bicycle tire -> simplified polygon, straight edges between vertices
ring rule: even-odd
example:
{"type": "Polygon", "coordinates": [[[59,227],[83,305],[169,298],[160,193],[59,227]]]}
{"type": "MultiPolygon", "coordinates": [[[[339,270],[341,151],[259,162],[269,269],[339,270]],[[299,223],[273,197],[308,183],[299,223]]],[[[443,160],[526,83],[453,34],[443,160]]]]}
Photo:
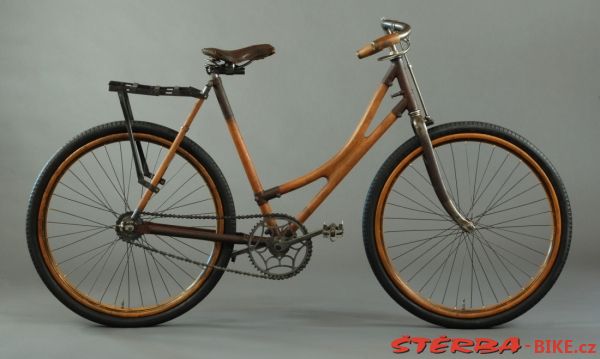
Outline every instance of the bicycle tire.
{"type": "MultiPolygon", "coordinates": [[[[123,327],[136,327],[156,325],[173,319],[189,310],[208,295],[223,275],[223,271],[208,269],[203,272],[201,284],[188,293],[174,305],[169,304],[162,309],[153,311],[142,311],[126,315],[116,309],[110,312],[73,294],[72,288],[68,288],[57,275],[53,272],[43,248],[45,240],[42,231],[41,205],[45,196],[49,195],[49,183],[59,169],[73,154],[91,144],[109,137],[127,141],[127,131],[123,122],[113,122],[94,127],[81,133],[72,139],[49,160],[35,182],[29,201],[26,224],[28,249],[36,269],[43,282],[57,299],[74,312],[83,317],[106,326],[123,327]]],[[[220,203],[220,215],[235,216],[234,202],[228,185],[221,171],[212,158],[198,145],[186,137],[181,144],[178,153],[185,153],[185,158],[203,170],[202,176],[214,186],[214,201],[220,203]]],[[[143,136],[149,140],[156,141],[162,146],[168,146],[174,139],[177,132],[169,128],[148,122],[136,121],[133,125],[133,131],[136,138],[143,136]]],[[[218,256],[212,260],[213,264],[224,267],[228,265],[233,247],[233,244],[219,244],[218,256]]],[[[234,219],[224,219],[222,229],[224,233],[236,233],[236,224],[234,219]]]]}
{"type": "MultiPolygon", "coordinates": [[[[556,194],[556,204],[560,214],[553,213],[560,221],[560,230],[554,235],[558,239],[553,249],[555,256],[550,268],[531,291],[517,303],[494,309],[482,310],[475,316],[465,308],[446,308],[443,298],[440,304],[418,293],[415,288],[409,288],[408,278],[404,278],[388,264],[392,262],[388,256],[389,248],[384,248],[384,230],[376,228],[382,226],[386,203],[382,204],[386,183],[395,182],[399,175],[393,171],[403,171],[416,158],[420,158],[421,149],[417,137],[411,138],[392,153],[380,168],[371,185],[366,200],[363,215],[363,236],[366,253],[371,267],[376,277],[386,292],[399,304],[414,315],[434,324],[451,328],[487,328],[507,322],[525,313],[543,298],[556,281],[565,263],[570,245],[572,229],[571,209],[564,185],[555,169],[542,153],[528,141],[514,132],[496,125],[479,122],[456,122],[433,127],[429,130],[434,146],[441,146],[452,142],[451,138],[461,138],[466,141],[469,137],[497,142],[496,146],[513,146],[515,153],[522,153],[522,160],[532,161],[532,166],[537,164],[541,172],[536,174],[547,178],[550,189],[556,194]],[[461,316],[461,310],[467,314],[461,316]],[[398,166],[406,166],[400,170],[398,166]]],[[[460,279],[456,293],[458,299],[461,286],[460,279]]],[[[493,248],[496,244],[488,242],[485,247],[493,248]]],[[[454,269],[445,263],[442,272],[447,268],[454,269]]],[[[470,256],[464,255],[467,259],[475,257],[471,252],[470,256]]],[[[454,248],[458,248],[463,244],[459,241],[454,248]]],[[[452,277],[451,272],[448,276],[448,283],[452,277]]],[[[459,192],[457,183],[457,198],[459,192]]],[[[416,250],[411,257],[416,256],[416,250]]],[[[474,286],[471,282],[471,292],[474,286]]],[[[450,249],[447,253],[453,254],[450,249]]]]}

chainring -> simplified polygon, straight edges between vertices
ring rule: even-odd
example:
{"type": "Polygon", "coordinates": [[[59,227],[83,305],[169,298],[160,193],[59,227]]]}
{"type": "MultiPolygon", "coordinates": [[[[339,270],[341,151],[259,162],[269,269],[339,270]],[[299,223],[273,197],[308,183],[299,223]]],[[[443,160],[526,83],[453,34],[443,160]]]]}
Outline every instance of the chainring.
{"type": "Polygon", "coordinates": [[[276,277],[279,279],[286,279],[294,276],[301,272],[309,262],[312,252],[312,241],[309,239],[289,245],[287,242],[298,237],[297,234],[303,236],[308,233],[307,229],[298,221],[294,218],[286,215],[280,215],[274,214],[259,221],[253,228],[249,234],[248,245],[248,253],[250,261],[258,271],[270,277],[276,277]],[[272,243],[265,244],[256,237],[270,237],[274,239],[272,243]]]}

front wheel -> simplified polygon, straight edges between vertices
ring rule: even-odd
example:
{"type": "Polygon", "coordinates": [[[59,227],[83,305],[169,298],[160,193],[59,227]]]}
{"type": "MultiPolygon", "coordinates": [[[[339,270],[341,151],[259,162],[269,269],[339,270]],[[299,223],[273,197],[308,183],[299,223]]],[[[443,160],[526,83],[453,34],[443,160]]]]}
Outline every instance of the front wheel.
{"type": "Polygon", "coordinates": [[[473,233],[465,233],[451,220],[438,201],[427,174],[418,140],[413,138],[402,145],[386,160],[373,181],[366,201],[363,220],[364,245],[373,271],[388,294],[407,310],[425,320],[441,326],[459,328],[481,328],[494,326],[514,319],[532,307],[547,293],[558,277],[566,260],[571,238],[571,211],[564,185],[555,170],[543,154],[524,138],[507,129],[481,122],[462,122],[442,125],[430,129],[430,134],[445,185],[454,202],[465,216],[474,222],[476,229],[473,233]]]}
{"type": "MultiPolygon", "coordinates": [[[[77,136],[67,144],[49,161],[36,181],[30,199],[27,218],[27,237],[30,254],[39,275],[49,289],[62,303],[81,316],[104,325],[130,327],[155,325],[174,318],[193,307],[213,289],[224,272],[169,257],[166,253],[224,267],[229,261],[233,245],[156,235],[143,235],[125,240],[115,230],[122,217],[130,214],[146,189],[138,184],[128,134],[122,121],[95,127],[77,136]],[[136,243],[155,250],[151,251],[135,245],[136,243]]],[[[164,176],[165,182],[158,193],[153,196],[146,209],[150,212],[174,215],[196,213],[214,216],[236,216],[232,197],[222,173],[207,153],[186,137],[182,142],[164,176]]],[[[159,125],[137,121],[133,124],[133,136],[141,143],[150,171],[154,172],[174,140],[176,132],[159,125]]],[[[222,219],[191,223],[221,233],[235,233],[235,220],[222,219]]],[[[160,218],[161,223],[191,225],[175,218],[160,218]]],[[[153,221],[151,216],[143,215],[142,220],[153,221]]]]}

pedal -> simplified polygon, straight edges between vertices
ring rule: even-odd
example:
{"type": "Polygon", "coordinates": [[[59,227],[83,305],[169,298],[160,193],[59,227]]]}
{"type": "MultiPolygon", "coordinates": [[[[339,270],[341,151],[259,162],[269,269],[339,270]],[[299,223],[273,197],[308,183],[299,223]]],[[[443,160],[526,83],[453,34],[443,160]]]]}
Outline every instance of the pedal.
{"type": "Polygon", "coordinates": [[[342,223],[338,224],[333,223],[329,224],[324,223],[322,231],[322,234],[324,238],[328,238],[330,241],[334,242],[338,237],[342,239],[344,231],[343,224],[343,220],[342,223]]]}

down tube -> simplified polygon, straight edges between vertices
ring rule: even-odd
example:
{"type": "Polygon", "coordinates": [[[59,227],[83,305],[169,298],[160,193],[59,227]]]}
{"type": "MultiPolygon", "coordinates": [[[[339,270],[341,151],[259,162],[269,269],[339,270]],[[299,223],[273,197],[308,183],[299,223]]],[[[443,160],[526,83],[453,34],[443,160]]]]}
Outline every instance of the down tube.
{"type": "Polygon", "coordinates": [[[354,167],[395,121],[397,117],[395,113],[389,113],[382,121],[372,133],[368,136],[363,138],[353,146],[337,154],[334,159],[337,163],[331,167],[331,173],[321,176],[327,178],[327,183],[296,217],[301,223],[305,222],[327,197],[337,186],[343,179],[354,167]]]}
{"type": "Polygon", "coordinates": [[[394,108],[369,135],[364,136],[374,117],[381,102],[397,73],[397,65],[393,64],[383,82],[376,91],[356,129],[343,148],[330,159],[322,165],[308,174],[266,191],[271,196],[278,196],[298,189],[321,178],[326,178],[327,182],[296,217],[301,222],[305,222],[310,216],[380,138],[406,109],[407,103],[405,99],[401,100],[394,108]]]}

